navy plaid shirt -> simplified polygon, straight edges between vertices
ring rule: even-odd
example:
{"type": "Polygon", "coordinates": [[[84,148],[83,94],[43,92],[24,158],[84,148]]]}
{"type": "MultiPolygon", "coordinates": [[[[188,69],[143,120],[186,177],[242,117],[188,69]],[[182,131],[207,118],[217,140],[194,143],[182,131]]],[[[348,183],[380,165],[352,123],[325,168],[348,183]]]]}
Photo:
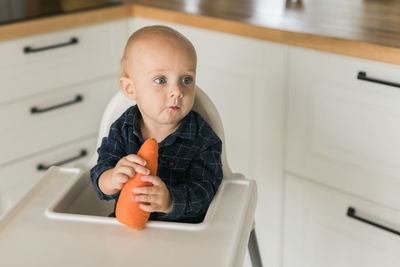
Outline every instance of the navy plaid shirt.
{"type": "MultiPolygon", "coordinates": [[[[198,113],[191,111],[181,122],[177,130],[164,139],[159,145],[159,154],[157,175],[162,179],[170,191],[173,202],[173,209],[170,213],[153,212],[149,220],[157,220],[196,223],[203,221],[206,212],[222,180],[222,165],[221,160],[222,142],[204,119],[198,113]]],[[[99,198],[109,200],[113,199],[118,200],[119,193],[112,195],[104,195],[98,186],[98,178],[105,171],[114,167],[121,158],[129,154],[136,154],[144,141],[141,134],[140,125],[141,113],[136,105],[129,108],[111,125],[108,137],[104,137],[101,145],[98,149],[98,162],[90,171],[92,181],[99,198]]]]}

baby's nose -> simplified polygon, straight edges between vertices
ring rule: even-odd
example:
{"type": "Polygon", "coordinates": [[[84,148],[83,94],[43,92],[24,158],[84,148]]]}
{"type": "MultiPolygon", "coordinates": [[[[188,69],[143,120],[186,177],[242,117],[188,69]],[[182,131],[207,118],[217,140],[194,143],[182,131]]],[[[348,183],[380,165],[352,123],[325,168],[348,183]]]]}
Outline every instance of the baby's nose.
{"type": "Polygon", "coordinates": [[[170,96],[172,97],[176,97],[181,98],[183,96],[182,91],[180,87],[181,86],[176,85],[172,87],[170,92],[170,96]]]}

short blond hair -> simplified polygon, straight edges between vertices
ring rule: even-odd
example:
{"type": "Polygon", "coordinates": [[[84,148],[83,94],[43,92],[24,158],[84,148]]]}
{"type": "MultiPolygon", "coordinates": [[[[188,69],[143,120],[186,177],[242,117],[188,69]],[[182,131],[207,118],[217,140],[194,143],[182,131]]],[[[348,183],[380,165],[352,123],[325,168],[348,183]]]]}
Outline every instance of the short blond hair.
{"type": "Polygon", "coordinates": [[[170,27],[162,25],[155,25],[151,26],[147,26],[140,29],[136,31],[131,35],[127,41],[124,51],[123,55],[120,62],[120,77],[128,77],[127,71],[128,55],[133,46],[137,41],[153,35],[164,37],[169,40],[177,42],[187,47],[193,51],[194,55],[197,59],[196,51],[192,43],[182,34],[170,27]]]}

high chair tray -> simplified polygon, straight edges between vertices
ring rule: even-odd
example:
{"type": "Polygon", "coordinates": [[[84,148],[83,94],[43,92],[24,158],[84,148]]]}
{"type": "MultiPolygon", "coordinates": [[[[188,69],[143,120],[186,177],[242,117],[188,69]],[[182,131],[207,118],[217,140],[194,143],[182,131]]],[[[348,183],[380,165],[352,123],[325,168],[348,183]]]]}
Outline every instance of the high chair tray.
{"type": "Polygon", "coordinates": [[[219,190],[208,210],[205,220],[199,224],[193,224],[149,221],[144,229],[137,231],[119,223],[116,219],[104,216],[113,203],[96,199],[90,183],[88,171],[83,169],[52,167],[41,180],[29,193],[0,223],[0,266],[139,266],[143,267],[168,266],[242,266],[254,216],[256,200],[256,186],[254,181],[244,179],[239,174],[224,178],[219,190]]]}

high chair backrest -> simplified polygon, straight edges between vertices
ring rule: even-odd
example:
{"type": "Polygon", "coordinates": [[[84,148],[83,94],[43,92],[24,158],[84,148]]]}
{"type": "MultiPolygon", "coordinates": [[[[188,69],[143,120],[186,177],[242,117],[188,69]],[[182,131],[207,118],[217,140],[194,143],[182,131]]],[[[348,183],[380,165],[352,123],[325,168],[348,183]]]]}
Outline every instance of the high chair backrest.
{"type": "MultiPolygon", "coordinates": [[[[221,119],[214,104],[204,91],[197,87],[196,88],[196,95],[193,110],[197,112],[205,119],[220,138],[223,144],[222,151],[222,160],[224,177],[230,177],[232,173],[227,160],[223,127],[221,119]]],[[[132,105],[135,105],[135,101],[128,100],[120,90],[109,102],[106,108],[101,121],[97,143],[97,147],[99,147],[103,138],[108,135],[111,124],[120,117],[123,112],[132,105]]],[[[98,156],[96,151],[90,160],[89,159],[88,166],[90,167],[96,164],[98,156]]]]}

